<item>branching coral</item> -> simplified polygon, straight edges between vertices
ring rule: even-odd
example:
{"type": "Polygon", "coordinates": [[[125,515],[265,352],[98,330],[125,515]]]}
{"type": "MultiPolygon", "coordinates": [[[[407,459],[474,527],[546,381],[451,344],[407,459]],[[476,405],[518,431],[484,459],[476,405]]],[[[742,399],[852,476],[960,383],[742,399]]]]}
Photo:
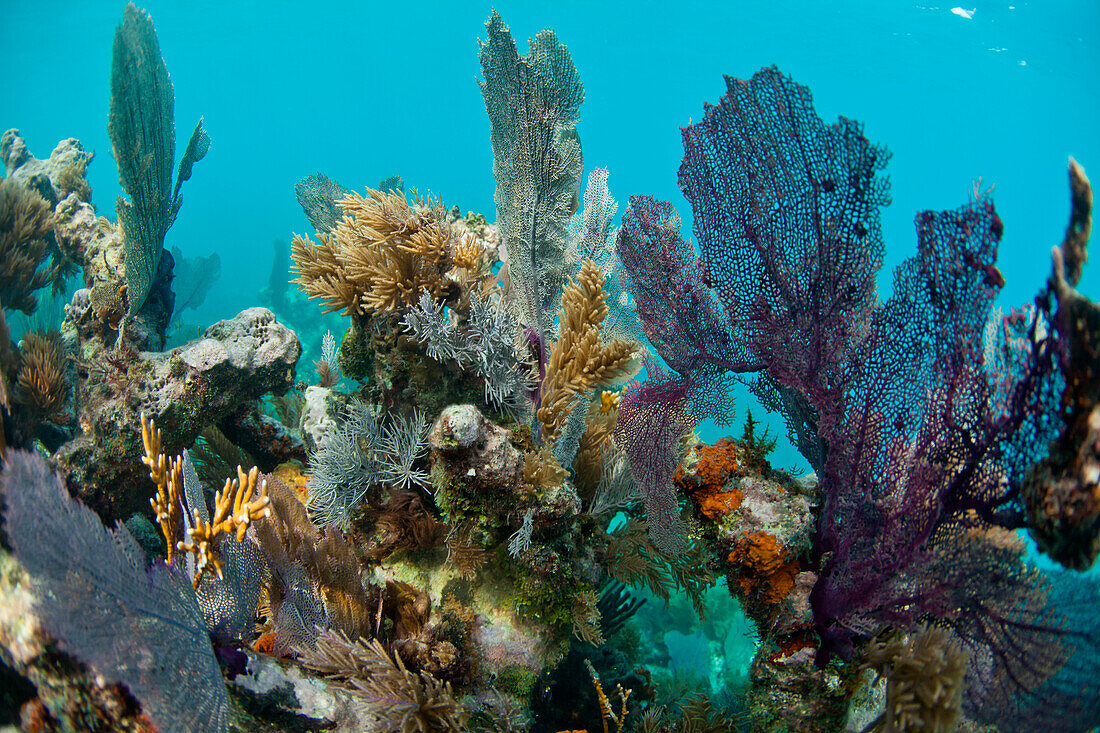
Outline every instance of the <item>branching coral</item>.
{"type": "Polygon", "coordinates": [[[58,419],[65,407],[69,390],[62,371],[62,347],[60,335],[55,329],[45,332],[32,332],[24,336],[21,351],[22,364],[17,379],[16,400],[28,407],[37,415],[47,419],[58,419]]]}
{"type": "Polygon", "coordinates": [[[1029,513],[1029,525],[1041,549],[1068,567],[1081,570],[1091,567],[1100,551],[1100,367],[1100,307],[1076,290],[1091,233],[1092,188],[1083,168],[1070,160],[1071,216],[1063,244],[1052,251],[1053,263],[1046,299],[1053,295],[1057,303],[1053,324],[1066,345],[1060,355],[1066,385],[1061,401],[1067,426],[1052,446],[1050,455],[1032,468],[1022,491],[1029,513]]]}
{"type": "Polygon", "coordinates": [[[585,659],[585,664],[588,669],[595,689],[601,716],[601,721],[603,728],[603,733],[609,733],[608,721],[614,722],[616,727],[616,733],[622,733],[629,713],[627,704],[632,690],[623,688],[620,683],[616,688],[620,701],[620,707],[617,715],[612,704],[604,692],[599,676],[589,660],[585,659]]]}
{"type": "MultiPolygon", "coordinates": [[[[157,486],[157,494],[150,502],[167,543],[167,560],[170,565],[175,549],[190,553],[195,557],[193,584],[198,589],[206,572],[212,572],[221,580],[224,563],[218,549],[222,535],[235,535],[238,543],[242,542],[250,524],[270,515],[266,480],[261,482],[257,491],[258,470],[255,466],[247,473],[238,465],[236,479],[226,478],[224,487],[215,495],[214,517],[207,519],[204,505],[202,510],[194,508],[192,517],[186,518],[188,528],[186,541],[175,541],[186,521],[182,514],[184,487],[184,456],[169,459],[162,451],[161,435],[154,422],[141,413],[142,436],[145,453],[141,460],[150,470],[150,477],[157,486]]],[[[199,493],[196,501],[204,501],[199,493]]]]}
{"type": "Polygon", "coordinates": [[[511,413],[519,413],[526,399],[526,394],[531,382],[530,371],[519,347],[519,323],[512,315],[499,295],[480,296],[475,292],[469,293],[469,310],[465,329],[460,329],[451,314],[425,291],[414,308],[409,309],[404,319],[405,329],[424,345],[429,356],[439,361],[452,360],[464,367],[472,367],[484,381],[485,398],[489,403],[511,413]]]}
{"type": "Polygon", "coordinates": [[[142,439],[145,452],[141,460],[150,470],[150,478],[157,487],[156,496],[149,501],[167,544],[166,561],[171,565],[182,525],[183,467],[182,457],[170,458],[163,453],[160,431],[152,420],[142,413],[141,417],[142,439]]]}
{"type": "Polygon", "coordinates": [[[189,531],[190,540],[179,544],[178,549],[192,553],[196,559],[196,571],[194,582],[197,588],[205,572],[212,571],[221,579],[224,564],[216,549],[219,536],[235,534],[238,542],[242,541],[250,523],[270,515],[266,480],[261,481],[257,490],[258,469],[254,467],[247,473],[238,465],[236,479],[226,479],[225,485],[215,496],[215,508],[213,517],[208,521],[203,521],[196,512],[194,526],[189,531]]]}
{"type": "Polygon", "coordinates": [[[573,634],[579,639],[593,646],[602,646],[605,642],[605,638],[601,630],[601,616],[598,606],[599,598],[595,591],[589,589],[577,592],[573,597],[572,613],[573,621],[573,634]]]}
{"type": "Polygon", "coordinates": [[[344,315],[360,315],[415,305],[424,289],[437,299],[444,295],[444,275],[452,266],[452,231],[442,203],[430,197],[422,199],[416,193],[411,204],[401,192],[367,189],[366,197],[352,192],[337,203],[344,215],[329,233],[319,232],[320,245],[313,245],[306,236],[294,235],[291,254],[298,283],[309,296],[324,300],[324,313],[343,309],[344,315]]]}
{"type": "Polygon", "coordinates": [[[574,409],[586,409],[588,396],[593,390],[610,385],[629,376],[635,366],[633,357],[638,346],[633,342],[617,339],[605,344],[601,339],[600,330],[609,311],[603,289],[604,275],[592,260],[585,260],[577,277],[562,292],[559,336],[551,347],[541,391],[541,400],[537,414],[543,428],[543,437],[550,444],[556,443],[559,434],[574,409]]]}
{"type": "Polygon", "coordinates": [[[417,466],[420,460],[426,455],[428,424],[422,412],[416,411],[410,416],[382,416],[377,408],[356,401],[351,404],[340,421],[333,424],[321,439],[319,449],[310,456],[309,507],[320,524],[327,526],[347,522],[350,510],[366,498],[370,490],[381,484],[402,488],[428,485],[429,475],[417,466]]]}
{"type": "Polygon", "coordinates": [[[399,656],[391,656],[377,639],[353,641],[340,632],[325,631],[319,634],[313,646],[299,648],[302,664],[340,682],[363,713],[371,716],[374,730],[383,733],[462,733],[469,714],[455,699],[449,683],[442,683],[426,672],[414,673],[407,669],[399,656]]]}
{"type": "Polygon", "coordinates": [[[6,307],[30,314],[37,308],[37,300],[33,293],[51,282],[50,269],[40,269],[49,256],[50,240],[53,236],[52,212],[48,203],[34,191],[24,187],[10,177],[0,181],[0,301],[6,307]]]}
{"type": "Polygon", "coordinates": [[[283,655],[294,645],[309,646],[316,637],[317,628],[338,630],[355,638],[378,633],[376,618],[380,611],[380,600],[364,582],[358,560],[350,544],[334,528],[320,529],[313,524],[293,491],[271,476],[267,478],[271,514],[255,524],[255,535],[271,567],[271,576],[267,589],[267,600],[275,633],[274,652],[283,655]]]}
{"type": "Polygon", "coordinates": [[[665,554],[654,544],[647,529],[645,520],[632,517],[609,534],[609,541],[606,553],[607,572],[614,579],[628,586],[643,584],[655,595],[667,601],[671,596],[672,588],[679,588],[685,592],[699,615],[704,616],[703,593],[715,582],[712,573],[707,567],[701,547],[689,545],[679,555],[672,557],[665,554]]]}

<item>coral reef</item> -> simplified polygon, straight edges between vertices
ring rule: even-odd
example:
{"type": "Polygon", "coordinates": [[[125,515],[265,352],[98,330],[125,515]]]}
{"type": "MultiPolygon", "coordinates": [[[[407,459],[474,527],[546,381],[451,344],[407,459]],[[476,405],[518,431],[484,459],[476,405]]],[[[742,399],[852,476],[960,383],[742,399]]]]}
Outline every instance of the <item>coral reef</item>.
{"type": "Polygon", "coordinates": [[[70,193],[78,193],[77,198],[82,201],[88,201],[87,183],[84,179],[87,166],[92,160],[93,154],[85,151],[79,140],[72,138],[60,141],[47,159],[36,159],[28,148],[20,131],[14,128],[5,131],[0,139],[0,157],[6,168],[6,177],[25,188],[34,191],[53,208],[68,197],[70,193]]]}
{"type": "Polygon", "coordinates": [[[264,303],[166,347],[172,311],[195,308],[212,289],[219,256],[189,259],[163,241],[181,206],[180,187],[211,146],[200,119],[174,173],[174,94],[149,15],[130,3],[115,34],[109,130],[124,190],[114,223],[95,214],[85,174],[91,156],[72,138],[38,161],[15,129],[0,141],[8,176],[0,185],[0,296],[5,307],[34,312],[41,287],[63,292],[78,265],[84,272],[58,330],[24,328],[16,345],[0,319],[0,681],[0,721],[45,730],[265,730],[685,733],[696,731],[1034,730],[1052,723],[1073,731],[1100,725],[1100,640],[1094,576],[1038,566],[1027,553],[1023,531],[1067,568],[1090,568],[1100,547],[1098,307],[1078,290],[1091,226],[1091,189],[1082,169],[1071,162],[1072,217],[1046,287],[1030,306],[1003,313],[992,306],[1005,282],[995,263],[1004,225],[985,191],[957,209],[916,215],[917,253],[898,267],[890,298],[877,297],[888,154],[854,120],[821,121],[807,89],[770,67],[745,80],[727,78],[725,95],[684,131],[679,184],[692,207],[697,245],[686,240],[672,204],[634,195],[617,231],[607,169],[584,172],[577,126],[584,91],[568,51],[551,30],[538,33],[523,56],[495,11],[478,52],[493,155],[498,225],[389,178],[360,195],[319,174],[298,180],[294,193],[317,235],[278,244],[264,303]],[[776,441],[745,409],[741,436],[705,443],[694,430],[733,423],[731,387],[740,383],[785,421],[788,436],[815,471],[799,478],[769,463],[776,441]],[[317,377],[296,373],[305,346],[317,377]]]}
{"type": "MultiPolygon", "coordinates": [[[[208,328],[202,338],[168,352],[137,352],[124,346],[108,349],[96,340],[82,342],[83,357],[77,361],[80,380],[78,395],[80,433],[58,449],[53,459],[82,498],[105,518],[124,518],[146,506],[147,484],[139,468],[142,451],[140,416],[143,411],[164,431],[164,448],[170,454],[189,446],[206,426],[214,424],[267,393],[286,391],[293,383],[293,374],[301,349],[296,336],[264,308],[252,308],[208,328]]],[[[68,317],[77,327],[91,319],[91,312],[71,310],[68,317]]]]}
{"type": "Polygon", "coordinates": [[[1100,384],[1097,360],[1100,355],[1100,307],[1075,290],[1087,252],[1086,247],[1091,231],[1092,189],[1083,169],[1071,159],[1069,170],[1071,193],[1071,215],[1064,242],[1052,250],[1053,264],[1049,288],[1058,305],[1052,323],[1066,345],[1060,359],[1067,384],[1061,400],[1067,426],[1049,455],[1034,466],[1022,490],[1029,514],[1029,526],[1041,549],[1062,564],[1080,571],[1091,567],[1100,551],[1100,384]]]}

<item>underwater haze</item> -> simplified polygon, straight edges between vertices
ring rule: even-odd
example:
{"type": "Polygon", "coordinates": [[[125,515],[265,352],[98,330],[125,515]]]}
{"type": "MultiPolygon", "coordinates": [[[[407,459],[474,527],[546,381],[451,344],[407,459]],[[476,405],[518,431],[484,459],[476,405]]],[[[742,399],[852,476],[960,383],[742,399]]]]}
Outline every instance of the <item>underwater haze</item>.
{"type": "Polygon", "coordinates": [[[746,731],[1090,731],[1100,718],[1100,284],[1100,266],[1087,263],[1093,177],[1100,168],[1100,4],[1093,0],[1022,0],[959,6],[928,1],[530,2],[19,2],[0,0],[4,179],[0,192],[0,689],[0,729],[489,731],[515,733],[746,731]]]}

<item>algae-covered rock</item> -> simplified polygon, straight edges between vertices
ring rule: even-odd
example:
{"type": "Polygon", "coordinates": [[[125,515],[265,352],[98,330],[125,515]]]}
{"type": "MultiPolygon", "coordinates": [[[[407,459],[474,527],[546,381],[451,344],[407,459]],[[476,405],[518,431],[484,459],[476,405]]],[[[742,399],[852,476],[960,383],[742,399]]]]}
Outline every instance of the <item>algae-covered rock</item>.
{"type": "Polygon", "coordinates": [[[302,350],[296,335],[265,308],[251,308],[230,319],[213,324],[201,338],[169,352],[138,352],[122,344],[110,347],[98,339],[82,342],[79,397],[81,434],[61,447],[53,458],[75,491],[106,520],[127,517],[135,511],[147,509],[151,486],[140,458],[143,451],[140,430],[140,416],[142,411],[154,419],[162,432],[165,451],[172,454],[190,446],[203,428],[220,421],[267,393],[283,394],[293,384],[295,367],[302,350]]]}
{"type": "Polygon", "coordinates": [[[52,206],[67,196],[84,177],[84,170],[94,155],[85,151],[80,141],[74,138],[68,138],[59,142],[48,159],[36,159],[30,151],[20,131],[14,128],[4,132],[0,142],[0,155],[6,168],[6,176],[36,191],[52,206]]]}
{"type": "Polygon", "coordinates": [[[465,492],[476,491],[503,493],[514,491],[523,480],[523,454],[512,444],[510,431],[492,423],[473,405],[451,405],[443,410],[432,429],[429,439],[433,452],[433,464],[445,478],[444,483],[450,486],[459,487],[465,492]]]}

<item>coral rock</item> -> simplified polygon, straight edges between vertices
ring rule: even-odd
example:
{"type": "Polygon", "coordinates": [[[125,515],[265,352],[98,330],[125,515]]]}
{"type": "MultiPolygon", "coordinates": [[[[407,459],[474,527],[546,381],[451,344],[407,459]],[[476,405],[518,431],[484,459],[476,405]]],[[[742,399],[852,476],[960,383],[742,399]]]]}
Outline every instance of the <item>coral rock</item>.
{"type": "Polygon", "coordinates": [[[54,457],[66,478],[88,504],[107,520],[121,518],[146,508],[152,487],[141,459],[140,412],[146,412],[162,430],[166,452],[173,453],[191,445],[202,429],[223,420],[266,393],[284,393],[293,383],[295,365],[302,351],[295,333],[277,321],[268,309],[250,308],[232,319],[213,324],[202,338],[170,352],[138,352],[122,347],[111,349],[98,340],[84,341],[80,393],[82,434],[60,448],[54,457]]]}
{"type": "Polygon", "coordinates": [[[29,150],[19,130],[13,128],[4,132],[0,144],[0,155],[6,167],[6,176],[36,191],[52,206],[69,194],[63,178],[67,171],[79,171],[82,178],[84,169],[94,155],[85,151],[79,140],[71,138],[60,141],[47,159],[41,160],[34,157],[29,150]]]}
{"type": "Polygon", "coordinates": [[[445,408],[433,427],[429,437],[433,452],[433,464],[465,487],[476,491],[499,492],[515,488],[523,482],[524,456],[511,442],[511,432],[490,422],[472,405],[455,405],[445,408]]]}

